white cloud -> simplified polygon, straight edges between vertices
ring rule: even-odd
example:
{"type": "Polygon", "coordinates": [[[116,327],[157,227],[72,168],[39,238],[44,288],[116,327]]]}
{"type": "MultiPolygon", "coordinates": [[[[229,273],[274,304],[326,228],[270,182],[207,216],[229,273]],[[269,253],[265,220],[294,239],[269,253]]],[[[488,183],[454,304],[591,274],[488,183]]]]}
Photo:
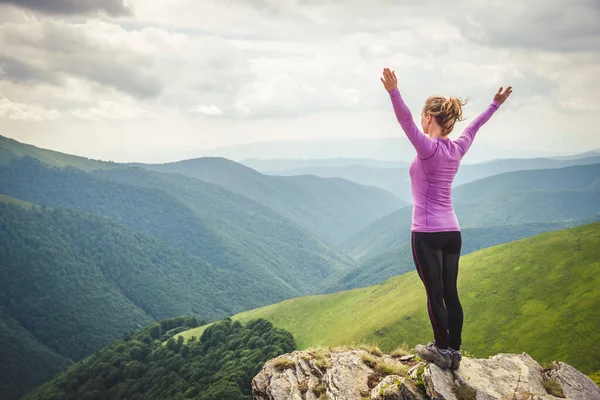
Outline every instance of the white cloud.
{"type": "Polygon", "coordinates": [[[53,120],[59,118],[60,114],[55,110],[47,110],[38,106],[29,104],[25,104],[13,102],[6,98],[0,98],[0,118],[6,118],[11,120],[34,121],[38,121],[53,120]]]}
{"type": "Polygon", "coordinates": [[[208,106],[204,105],[200,105],[195,108],[191,109],[192,114],[193,113],[197,113],[206,115],[211,116],[219,116],[223,114],[223,110],[220,109],[220,108],[213,104],[212,104],[208,106]]]}
{"type": "Polygon", "coordinates": [[[559,102],[559,105],[568,111],[577,112],[594,112],[600,110],[600,107],[597,102],[596,104],[592,103],[586,101],[580,97],[573,97],[575,98],[570,98],[566,100],[559,102]]]}
{"type": "Polygon", "coordinates": [[[130,119],[151,118],[155,117],[152,113],[134,105],[118,103],[108,100],[100,100],[97,105],[86,109],[77,109],[72,111],[72,114],[76,117],[83,120],[102,120],[106,119],[110,120],[115,119],[130,119]]]}

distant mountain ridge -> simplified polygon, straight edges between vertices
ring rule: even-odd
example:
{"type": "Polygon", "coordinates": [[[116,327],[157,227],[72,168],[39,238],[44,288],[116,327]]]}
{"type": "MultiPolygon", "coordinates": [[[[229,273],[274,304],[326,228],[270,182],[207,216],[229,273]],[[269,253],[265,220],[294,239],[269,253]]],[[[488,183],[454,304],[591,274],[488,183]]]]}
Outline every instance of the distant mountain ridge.
{"type": "Polygon", "coordinates": [[[329,243],[337,244],[377,219],[398,209],[406,204],[390,193],[379,188],[361,185],[339,178],[297,177],[284,177],[264,175],[253,169],[223,158],[201,158],[165,164],[130,164],[154,171],[169,173],[177,173],[216,184],[254,200],[269,207],[302,226],[329,243]]]}
{"type": "Polygon", "coordinates": [[[396,168],[407,167],[409,163],[401,161],[387,161],[365,158],[350,158],[339,157],[327,159],[276,159],[278,158],[262,159],[252,158],[241,160],[239,163],[259,171],[264,172],[273,171],[274,175],[277,171],[281,171],[305,168],[325,167],[326,168],[346,167],[357,166],[363,166],[375,168],[396,168]]]}

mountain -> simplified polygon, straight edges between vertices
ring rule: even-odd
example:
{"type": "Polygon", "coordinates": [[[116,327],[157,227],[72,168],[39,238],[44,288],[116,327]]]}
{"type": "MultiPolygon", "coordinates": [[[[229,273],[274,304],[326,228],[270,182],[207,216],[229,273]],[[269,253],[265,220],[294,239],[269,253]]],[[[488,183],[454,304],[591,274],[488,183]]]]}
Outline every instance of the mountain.
{"type": "Polygon", "coordinates": [[[189,314],[211,319],[308,293],[317,293],[324,279],[333,273],[354,267],[353,262],[296,224],[267,207],[223,187],[179,174],[163,173],[115,164],[108,168],[96,168],[85,159],[64,155],[53,159],[48,152],[7,140],[10,146],[0,146],[5,156],[0,164],[1,239],[0,302],[2,309],[2,343],[9,343],[0,365],[12,372],[3,376],[1,392],[16,393],[31,387],[72,361],[80,360],[128,330],[136,329],[159,318],[189,314]],[[57,166],[49,166],[28,154],[36,154],[57,166]],[[88,172],[69,165],[80,163],[88,172]],[[18,373],[20,368],[28,368],[28,373],[18,373]]]}
{"type": "Polygon", "coordinates": [[[558,160],[573,160],[585,158],[594,157],[600,156],[600,148],[589,151],[581,153],[578,153],[570,155],[559,156],[551,157],[558,160]]]}
{"type": "Polygon", "coordinates": [[[273,175],[277,175],[277,171],[287,171],[295,169],[310,168],[333,168],[357,166],[363,166],[375,168],[395,168],[408,167],[408,163],[399,161],[384,161],[375,159],[363,158],[348,158],[339,157],[327,159],[262,159],[250,158],[239,161],[240,163],[258,171],[265,173],[271,171],[273,175]]]}
{"type": "Polygon", "coordinates": [[[0,204],[0,329],[1,358],[0,369],[7,372],[0,375],[0,392],[21,392],[42,382],[73,361],[80,360],[130,330],[137,329],[157,319],[184,314],[200,316],[207,319],[220,318],[245,309],[255,296],[254,289],[243,285],[247,279],[231,272],[215,268],[195,257],[105,218],[66,209],[54,209],[32,205],[26,208],[6,201],[4,196],[0,204]]]}
{"type": "MultiPolygon", "coordinates": [[[[512,172],[493,176],[460,186],[453,190],[453,200],[461,228],[488,227],[517,224],[548,222],[577,219],[596,218],[600,213],[600,164],[593,164],[555,169],[512,172]]],[[[363,260],[391,250],[409,240],[412,206],[408,206],[378,220],[340,245],[340,249],[358,259],[363,260]]]]}
{"type": "Polygon", "coordinates": [[[50,207],[68,207],[84,212],[104,216],[201,258],[212,265],[244,276],[243,285],[252,286],[256,290],[249,303],[262,302],[267,303],[300,294],[316,293],[320,281],[335,271],[347,269],[352,265],[351,261],[288,220],[266,207],[216,185],[178,175],[157,173],[138,168],[123,167],[86,173],[71,167],[62,169],[45,166],[35,159],[24,158],[0,167],[0,186],[6,195],[50,207]]]}
{"type": "Polygon", "coordinates": [[[457,207],[457,214],[463,227],[480,227],[536,222],[549,222],[573,219],[584,219],[590,217],[597,218],[600,214],[600,190],[596,191],[575,190],[571,191],[518,191],[483,200],[478,203],[470,204],[462,204],[457,207]]]}
{"type": "Polygon", "coordinates": [[[338,243],[382,216],[388,214],[406,204],[387,192],[378,188],[364,186],[338,178],[332,179],[325,179],[312,176],[284,177],[264,175],[250,168],[223,158],[202,158],[164,164],[133,164],[153,171],[182,174],[190,177],[217,184],[227,189],[245,196],[271,208],[283,216],[297,223],[329,243],[338,243]]]}
{"type": "MultiPolygon", "coordinates": [[[[93,353],[128,330],[137,329],[155,320],[183,314],[194,315],[210,320],[221,318],[272,300],[276,278],[262,277],[262,282],[256,282],[257,273],[250,268],[244,273],[211,266],[200,258],[166,243],[106,218],[63,208],[53,209],[2,196],[0,200],[0,324],[0,343],[3,349],[0,370],[7,370],[0,380],[0,393],[19,393],[38,384],[69,364],[93,353]],[[17,373],[24,368],[28,373],[17,373]]],[[[46,176],[50,188],[57,182],[46,176]]],[[[292,291],[282,291],[279,295],[285,298],[292,291]]],[[[112,197],[113,205],[117,207],[119,198],[112,197]]],[[[104,195],[111,196],[113,192],[106,190],[104,195]]],[[[307,254],[306,261],[315,261],[307,254]]]]}
{"type": "Polygon", "coordinates": [[[408,206],[376,221],[340,245],[339,249],[357,260],[361,262],[365,260],[393,249],[410,241],[410,230],[412,214],[412,206],[408,206]]]}
{"type": "MultiPolygon", "coordinates": [[[[600,336],[600,314],[596,312],[600,305],[600,265],[599,261],[600,235],[600,222],[574,228],[547,233],[474,252],[461,259],[458,287],[465,316],[462,349],[480,358],[499,353],[527,353],[540,362],[562,360],[587,374],[600,370],[600,349],[595,345],[600,336]]],[[[297,298],[235,315],[232,319],[242,322],[261,317],[292,333],[300,350],[316,346],[335,346],[360,342],[377,343],[383,351],[390,352],[403,342],[411,346],[431,340],[432,334],[426,307],[426,295],[416,270],[390,279],[379,285],[324,295],[297,298]]],[[[181,333],[185,337],[201,334],[202,328],[181,333]]]]}
{"type": "Polygon", "coordinates": [[[371,167],[363,165],[352,165],[350,166],[328,167],[310,166],[278,171],[267,171],[264,173],[289,177],[307,175],[312,175],[324,178],[340,178],[360,184],[376,187],[392,193],[404,202],[404,204],[409,204],[411,200],[410,185],[410,181],[408,173],[408,166],[400,167],[371,167]]]}
{"type": "Polygon", "coordinates": [[[65,357],[53,351],[41,343],[8,314],[4,306],[0,306],[0,347],[2,354],[0,361],[0,399],[17,399],[29,389],[36,386],[50,377],[58,373],[69,365],[71,361],[65,357]]]}
{"type": "Polygon", "coordinates": [[[527,170],[535,170],[558,169],[572,166],[596,164],[600,164],[600,154],[589,153],[589,156],[584,156],[572,159],[557,159],[545,158],[523,159],[503,159],[472,165],[467,164],[461,166],[456,176],[454,183],[455,187],[484,178],[509,172],[513,172],[527,170]]]}
{"type": "Polygon", "coordinates": [[[46,149],[39,148],[35,146],[22,143],[15,140],[0,135],[0,165],[7,164],[13,160],[25,156],[33,157],[38,159],[48,165],[60,167],[71,166],[87,171],[98,169],[112,168],[115,163],[89,159],[85,157],[80,157],[46,149]]]}
{"type": "Polygon", "coordinates": [[[456,204],[463,203],[474,203],[510,192],[521,191],[574,191],[578,190],[589,191],[600,190],[600,163],[595,164],[572,166],[561,168],[542,170],[536,170],[509,172],[465,184],[458,187],[453,191],[453,200],[456,204]]]}

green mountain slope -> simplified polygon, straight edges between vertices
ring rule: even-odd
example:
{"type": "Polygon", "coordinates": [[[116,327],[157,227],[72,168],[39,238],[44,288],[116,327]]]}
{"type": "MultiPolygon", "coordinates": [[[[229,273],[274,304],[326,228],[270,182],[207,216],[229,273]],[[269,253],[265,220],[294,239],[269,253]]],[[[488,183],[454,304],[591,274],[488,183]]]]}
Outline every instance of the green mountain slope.
{"type": "MultiPolygon", "coordinates": [[[[597,289],[600,284],[600,222],[575,228],[542,234],[529,238],[481,250],[462,258],[458,285],[465,316],[462,348],[480,358],[501,352],[527,352],[538,361],[562,360],[589,374],[600,369],[600,350],[596,344],[600,336],[600,293],[597,289]]],[[[253,318],[264,318],[292,333],[300,349],[318,345],[337,345],[364,340],[378,343],[384,351],[390,351],[403,342],[413,346],[418,343],[425,343],[433,337],[426,309],[426,297],[423,285],[415,271],[389,279],[381,285],[324,295],[301,297],[236,315],[233,319],[243,322],[253,318]]]]}
{"type": "Polygon", "coordinates": [[[515,172],[529,170],[536,170],[559,169],[572,166],[596,164],[600,163],[600,154],[591,152],[576,159],[567,159],[563,160],[548,158],[518,159],[501,159],[483,163],[462,165],[459,170],[454,182],[455,187],[481,179],[510,172],[515,172]]]}
{"type": "Polygon", "coordinates": [[[494,198],[500,195],[516,191],[573,191],[577,190],[594,191],[600,191],[600,163],[551,169],[509,172],[465,184],[458,187],[453,191],[453,199],[456,204],[465,203],[474,203],[485,199],[494,198]]]}
{"type": "Polygon", "coordinates": [[[0,399],[17,399],[28,389],[36,386],[59,372],[70,364],[70,360],[58,354],[39,342],[17,322],[12,319],[4,307],[0,305],[0,347],[2,355],[0,363],[0,399]]]}
{"type": "Polygon", "coordinates": [[[78,359],[94,351],[109,338],[131,329],[137,328],[153,320],[184,314],[194,314],[211,320],[244,309],[253,290],[241,286],[235,287],[239,280],[233,273],[213,268],[198,258],[176,250],[155,239],[146,237],[131,229],[104,218],[64,209],[24,209],[18,206],[0,203],[0,256],[3,267],[0,283],[0,298],[10,315],[37,338],[57,352],[73,359],[78,359]]]}
{"type": "Polygon", "coordinates": [[[331,273],[349,268],[353,263],[303,230],[266,207],[218,186],[178,175],[155,173],[138,168],[120,168],[89,174],[70,167],[63,169],[47,167],[33,159],[21,159],[0,167],[0,186],[3,192],[20,199],[53,207],[68,207],[110,218],[194,255],[201,257],[215,267],[237,272],[243,284],[254,287],[255,292],[249,302],[266,304],[299,294],[315,293],[317,284],[331,273]]]}
{"type": "Polygon", "coordinates": [[[572,190],[574,191],[518,191],[501,194],[496,197],[485,199],[473,204],[461,204],[456,206],[456,212],[462,227],[482,227],[498,225],[505,225],[518,223],[547,222],[569,219],[580,219],[600,214],[600,190],[596,191],[572,190]]]}
{"type": "Polygon", "coordinates": [[[195,178],[214,183],[268,206],[282,215],[297,223],[328,242],[337,243],[363,228],[376,219],[390,213],[405,204],[391,194],[378,188],[364,186],[341,179],[325,179],[312,176],[294,177],[267,176],[245,166],[223,158],[200,158],[172,163],[160,164],[134,164],[144,168],[160,172],[178,173],[195,178]]]}
{"type": "Polygon", "coordinates": [[[46,149],[39,148],[35,146],[26,144],[0,135],[0,165],[7,164],[13,160],[21,157],[28,156],[36,158],[49,165],[60,167],[71,166],[87,171],[98,169],[112,168],[115,164],[111,162],[105,162],[91,159],[84,157],[80,157],[67,154],[46,149]]]}
{"type": "Polygon", "coordinates": [[[403,244],[407,244],[410,240],[410,234],[412,211],[412,206],[407,206],[389,215],[379,219],[344,242],[338,247],[343,251],[361,262],[394,249],[403,244]]]}
{"type": "Polygon", "coordinates": [[[10,371],[0,375],[0,393],[20,393],[55,374],[71,360],[78,360],[92,353],[129,330],[136,329],[157,319],[185,314],[210,319],[220,318],[247,309],[256,296],[254,287],[246,285],[247,279],[234,273],[209,266],[199,258],[175,249],[156,239],[147,237],[129,228],[104,218],[70,210],[32,206],[25,208],[7,201],[5,196],[0,205],[0,323],[0,342],[2,350],[0,369],[10,371]]]}
{"type": "MultiPolygon", "coordinates": [[[[94,221],[86,221],[82,216],[63,211],[26,209],[8,204],[0,204],[1,231],[0,248],[1,266],[0,299],[11,317],[52,350],[71,359],[78,359],[106,344],[106,337],[113,338],[120,333],[149,323],[153,320],[120,291],[116,283],[106,279],[102,270],[93,260],[87,259],[81,252],[89,245],[89,251],[105,251],[91,240],[96,239],[93,235],[98,232],[100,237],[112,232],[94,226],[94,221]],[[73,240],[84,228],[90,232],[84,237],[73,240]]],[[[107,258],[113,256],[107,252],[107,258]]],[[[119,260],[124,264],[128,260],[119,260]]]]}

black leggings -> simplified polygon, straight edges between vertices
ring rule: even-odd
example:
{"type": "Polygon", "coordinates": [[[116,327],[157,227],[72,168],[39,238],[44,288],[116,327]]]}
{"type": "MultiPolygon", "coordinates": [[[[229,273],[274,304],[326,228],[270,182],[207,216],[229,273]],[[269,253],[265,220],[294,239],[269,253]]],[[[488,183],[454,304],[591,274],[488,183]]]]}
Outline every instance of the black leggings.
{"type": "Polygon", "coordinates": [[[459,351],[462,341],[461,337],[463,322],[463,310],[458,296],[457,281],[460,253],[462,245],[461,231],[448,231],[431,233],[417,232],[412,232],[412,251],[415,264],[419,276],[423,282],[427,295],[427,304],[430,321],[433,329],[436,346],[441,349],[451,348],[459,351]]]}

